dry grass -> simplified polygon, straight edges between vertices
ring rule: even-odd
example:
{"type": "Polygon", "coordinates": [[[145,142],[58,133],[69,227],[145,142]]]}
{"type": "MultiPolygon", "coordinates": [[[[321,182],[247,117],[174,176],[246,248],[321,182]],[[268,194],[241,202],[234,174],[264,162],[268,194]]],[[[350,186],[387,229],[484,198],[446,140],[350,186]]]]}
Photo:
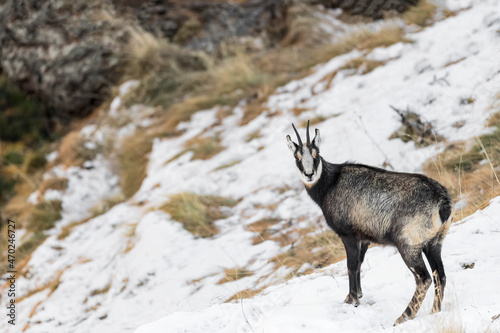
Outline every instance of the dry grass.
{"type": "Polygon", "coordinates": [[[137,133],[123,139],[117,153],[119,166],[120,186],[122,192],[126,199],[135,194],[140,187],[146,175],[149,158],[149,154],[152,148],[152,138],[148,135],[140,133],[137,133]]]}
{"type": "MultiPolygon", "coordinates": [[[[246,124],[267,109],[261,106],[276,88],[293,79],[299,78],[307,74],[312,66],[355,49],[368,50],[381,46],[388,46],[400,41],[407,42],[403,35],[403,30],[395,25],[385,25],[376,31],[361,29],[347,35],[333,46],[325,35],[315,34],[313,39],[310,33],[317,23],[310,14],[302,11],[300,2],[294,2],[292,6],[295,10],[291,10],[289,34],[284,40],[282,47],[255,54],[248,54],[240,50],[221,60],[211,59],[202,53],[184,50],[176,46],[156,39],[151,35],[141,31],[133,31],[130,52],[130,63],[127,76],[131,78],[140,78],[141,86],[128,96],[128,103],[141,103],[163,106],[162,116],[165,120],[162,126],[163,130],[172,132],[180,121],[188,121],[193,113],[219,105],[233,107],[240,101],[245,100],[246,104],[241,124],[246,124]],[[305,48],[298,48],[286,45],[295,45],[310,41],[312,46],[305,48]]],[[[374,64],[366,64],[367,72],[374,64]]]]}
{"type": "Polygon", "coordinates": [[[236,293],[230,297],[225,301],[226,303],[243,299],[251,298],[255,296],[260,294],[263,290],[267,288],[267,286],[265,286],[255,289],[248,288],[248,289],[243,290],[236,293]]]}
{"type": "Polygon", "coordinates": [[[255,245],[262,243],[262,242],[273,238],[274,233],[272,229],[273,226],[281,221],[280,219],[272,218],[265,218],[260,220],[246,226],[245,229],[254,232],[258,234],[253,238],[252,244],[255,245]]]}
{"type": "Polygon", "coordinates": [[[56,158],[55,163],[59,163],[66,167],[73,166],[82,166],[86,160],[92,160],[102,151],[102,147],[99,146],[94,149],[90,149],[85,146],[85,142],[84,140],[77,131],[72,131],[65,136],[62,140],[59,148],[57,160],[56,158]]]}
{"type": "Polygon", "coordinates": [[[183,224],[184,228],[194,235],[205,238],[215,236],[219,231],[214,221],[227,217],[220,209],[221,206],[233,206],[237,203],[229,198],[207,195],[199,195],[187,192],[176,194],[171,196],[170,201],[160,208],[169,214],[173,219],[183,224]]]}
{"type": "Polygon", "coordinates": [[[359,58],[352,59],[338,70],[349,70],[353,71],[353,74],[357,74],[362,75],[369,73],[378,67],[385,65],[386,61],[377,61],[368,59],[364,57],[357,57],[359,58]]]}
{"type": "Polygon", "coordinates": [[[483,135],[475,138],[474,144],[468,149],[466,149],[466,144],[460,142],[449,146],[445,151],[426,163],[423,168],[426,174],[439,181],[449,189],[454,201],[463,199],[467,201],[467,205],[456,212],[457,219],[461,219],[486,206],[492,198],[500,195],[500,183],[498,173],[500,165],[500,117],[498,112],[490,118],[487,125],[491,127],[497,127],[493,133],[483,135]]]}
{"type": "Polygon", "coordinates": [[[453,313],[451,316],[448,316],[442,319],[437,322],[436,323],[434,328],[433,331],[439,333],[464,333],[466,332],[461,321],[460,314],[453,313]]]}
{"type": "Polygon", "coordinates": [[[65,271],[66,270],[72,266],[69,266],[64,269],[60,270],[55,274],[54,278],[43,285],[32,290],[27,293],[23,296],[17,298],[16,300],[17,302],[21,302],[26,299],[37,293],[38,293],[46,289],[50,290],[48,297],[58,288],[62,275],[65,271]]]}
{"type": "Polygon", "coordinates": [[[55,222],[61,219],[62,202],[59,200],[51,200],[49,201],[43,201],[35,205],[33,210],[31,213],[31,218],[27,226],[27,230],[33,232],[40,231],[44,231],[53,228],[55,224],[55,222]]]}
{"type": "Polygon", "coordinates": [[[433,22],[433,16],[436,11],[436,5],[429,1],[425,0],[420,0],[417,6],[411,6],[410,9],[403,14],[403,18],[406,22],[406,24],[414,24],[423,27],[427,26],[433,22]]]}
{"type": "Polygon", "coordinates": [[[216,136],[205,137],[199,136],[194,138],[187,141],[186,144],[186,148],[183,153],[190,151],[194,153],[192,159],[200,159],[205,160],[211,158],[223,150],[225,149],[220,143],[220,139],[216,136]]]}
{"type": "Polygon", "coordinates": [[[131,249],[132,250],[135,245],[136,231],[138,224],[138,222],[134,223],[130,223],[125,225],[125,226],[127,229],[126,238],[127,236],[127,245],[124,251],[124,253],[128,253],[131,249]]]}
{"type": "Polygon", "coordinates": [[[63,191],[67,188],[68,184],[68,180],[67,178],[59,177],[54,177],[52,178],[47,178],[42,181],[38,188],[40,195],[43,196],[46,191],[50,189],[55,190],[63,191]]]}
{"type": "MultiPolygon", "coordinates": [[[[302,266],[303,264],[307,263],[311,265],[315,268],[320,268],[325,267],[342,259],[345,258],[345,251],[342,243],[339,237],[331,230],[329,230],[316,234],[307,234],[297,242],[291,244],[289,250],[271,259],[271,261],[276,263],[280,266],[285,266],[293,269],[294,272],[298,271],[302,266]]],[[[313,268],[309,268],[300,274],[308,274],[314,272],[313,268]]]]}
{"type": "Polygon", "coordinates": [[[246,142],[249,142],[255,139],[261,138],[262,136],[261,132],[259,131],[261,130],[257,130],[253,132],[248,135],[246,139],[246,142]]]}
{"type": "Polygon", "coordinates": [[[218,167],[211,171],[216,171],[224,169],[229,168],[242,162],[240,161],[242,160],[235,160],[225,164],[218,167]]]}
{"type": "Polygon", "coordinates": [[[98,295],[104,294],[108,292],[109,291],[111,287],[111,283],[109,283],[109,284],[100,289],[96,289],[91,291],[89,296],[92,297],[98,295]]]}
{"type": "Polygon", "coordinates": [[[216,283],[219,285],[222,284],[229,282],[232,282],[240,279],[246,277],[253,275],[255,273],[252,271],[246,270],[242,268],[238,268],[229,269],[225,269],[224,272],[224,277],[216,283]]]}

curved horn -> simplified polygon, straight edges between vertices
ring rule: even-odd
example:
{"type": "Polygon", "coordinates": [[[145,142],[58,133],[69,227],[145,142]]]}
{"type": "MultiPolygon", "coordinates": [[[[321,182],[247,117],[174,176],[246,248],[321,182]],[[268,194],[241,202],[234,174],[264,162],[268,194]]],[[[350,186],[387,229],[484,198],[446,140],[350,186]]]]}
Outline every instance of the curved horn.
{"type": "Polygon", "coordinates": [[[300,136],[293,123],[292,124],[293,128],[296,134],[299,145],[300,146],[302,146],[302,142],[300,136]]]}
{"type": "Polygon", "coordinates": [[[309,146],[310,142],[309,127],[309,119],[307,124],[306,135],[307,143],[309,146]]]}

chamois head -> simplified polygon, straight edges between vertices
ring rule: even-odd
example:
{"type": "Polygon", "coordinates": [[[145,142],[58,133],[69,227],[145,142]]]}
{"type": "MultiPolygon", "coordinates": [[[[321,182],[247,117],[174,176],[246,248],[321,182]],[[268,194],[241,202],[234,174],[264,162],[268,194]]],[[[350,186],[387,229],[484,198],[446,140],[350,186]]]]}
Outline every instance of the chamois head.
{"type": "Polygon", "coordinates": [[[296,162],[296,164],[300,172],[302,181],[306,186],[311,187],[316,184],[321,176],[322,168],[322,162],[319,154],[320,136],[319,130],[315,128],[315,136],[311,143],[310,141],[309,130],[309,121],[308,119],[306,134],[307,143],[302,143],[300,136],[293,124],[292,125],[297,137],[298,144],[292,141],[289,135],[286,136],[288,146],[290,150],[294,155],[296,162]]]}

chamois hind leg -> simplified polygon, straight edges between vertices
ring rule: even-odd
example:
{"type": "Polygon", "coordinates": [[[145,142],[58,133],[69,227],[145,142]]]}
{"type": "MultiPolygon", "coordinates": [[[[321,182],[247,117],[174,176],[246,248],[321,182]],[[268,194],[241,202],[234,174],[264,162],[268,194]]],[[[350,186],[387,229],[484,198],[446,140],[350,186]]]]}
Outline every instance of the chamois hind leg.
{"type": "Polygon", "coordinates": [[[359,247],[360,248],[359,255],[357,273],[356,280],[357,278],[357,294],[358,298],[362,298],[363,295],[361,286],[360,269],[365,257],[366,252],[370,243],[371,242],[360,242],[359,247]]]}
{"type": "Polygon", "coordinates": [[[360,252],[359,243],[357,239],[353,237],[343,237],[342,240],[344,244],[345,249],[347,258],[347,264],[349,280],[349,293],[344,301],[349,304],[352,304],[357,307],[359,305],[358,294],[358,279],[360,252]]]}
{"type": "Polygon", "coordinates": [[[444,294],[444,290],[446,283],[446,278],[442,261],[441,256],[441,250],[442,246],[440,242],[431,242],[424,247],[423,251],[427,258],[432,271],[433,278],[434,282],[435,293],[434,300],[432,308],[431,313],[436,313],[441,311],[441,307],[444,294]]]}
{"type": "Polygon", "coordinates": [[[410,302],[402,315],[398,318],[394,324],[394,326],[404,322],[409,319],[413,319],[416,315],[431,284],[431,278],[425,266],[420,249],[399,249],[405,263],[414,275],[416,283],[416,289],[410,302]]]}

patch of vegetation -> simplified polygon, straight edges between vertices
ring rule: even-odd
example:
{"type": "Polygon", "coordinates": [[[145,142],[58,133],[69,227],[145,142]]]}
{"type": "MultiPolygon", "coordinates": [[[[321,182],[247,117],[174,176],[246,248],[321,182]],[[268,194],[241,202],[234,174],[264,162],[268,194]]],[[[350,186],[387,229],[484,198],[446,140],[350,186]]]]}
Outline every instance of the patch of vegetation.
{"type": "Polygon", "coordinates": [[[131,250],[132,250],[135,245],[135,241],[136,231],[138,224],[138,222],[134,223],[130,223],[125,225],[125,226],[127,229],[127,235],[126,233],[127,241],[127,245],[124,251],[126,253],[127,253],[131,250]]]}
{"type": "Polygon", "coordinates": [[[273,238],[273,234],[276,232],[272,230],[272,227],[281,221],[280,219],[272,218],[265,218],[260,220],[246,226],[245,228],[246,230],[254,232],[258,234],[253,239],[252,244],[255,245],[262,243],[262,242],[273,238]]]}
{"type": "Polygon", "coordinates": [[[408,109],[406,111],[402,111],[392,106],[391,107],[401,118],[401,127],[392,134],[389,138],[390,139],[398,138],[405,142],[415,141],[417,147],[425,147],[439,142],[444,140],[444,138],[436,133],[433,128],[433,125],[429,122],[423,121],[418,114],[413,112],[408,109]]]}
{"type": "Polygon", "coordinates": [[[252,271],[246,270],[242,268],[238,268],[229,269],[225,269],[224,272],[224,277],[216,283],[219,285],[222,284],[229,282],[232,282],[240,279],[246,277],[253,275],[255,273],[252,271]]]}
{"type": "Polygon", "coordinates": [[[141,134],[134,135],[134,134],[123,139],[117,153],[119,167],[120,185],[121,191],[126,198],[128,198],[135,194],[139,189],[146,175],[149,157],[152,147],[152,136],[141,134]]]}
{"type": "Polygon", "coordinates": [[[35,145],[40,142],[54,139],[54,134],[52,130],[50,120],[47,116],[48,111],[44,105],[34,100],[27,97],[16,88],[8,83],[3,75],[0,75],[0,110],[3,110],[0,114],[0,140],[11,142],[23,142],[29,145],[35,145]]]}
{"type": "MultiPolygon", "coordinates": [[[[339,237],[331,230],[329,230],[315,234],[307,234],[297,242],[292,243],[288,251],[281,254],[270,260],[281,266],[291,267],[295,273],[301,268],[303,264],[307,263],[316,268],[320,268],[325,267],[342,259],[345,258],[345,251],[342,243],[339,237]]],[[[309,268],[300,274],[308,274],[313,272],[314,268],[309,268]]]]}
{"type": "Polygon", "coordinates": [[[68,184],[68,179],[63,177],[55,177],[51,178],[45,178],[40,184],[38,188],[40,195],[44,195],[44,193],[48,190],[54,190],[63,191],[67,188],[68,184]]]}
{"type": "Polygon", "coordinates": [[[187,192],[176,194],[171,196],[170,201],[160,208],[170,214],[173,219],[183,224],[184,228],[193,234],[197,236],[205,238],[215,236],[219,231],[216,225],[215,227],[214,221],[227,217],[220,209],[221,206],[230,207],[237,205],[235,201],[229,198],[209,195],[199,195],[187,192]]]}
{"type": "Polygon", "coordinates": [[[187,141],[186,144],[186,148],[184,152],[190,151],[194,153],[192,159],[200,159],[205,160],[211,158],[223,150],[224,150],[224,147],[220,145],[220,140],[217,136],[213,136],[205,137],[199,136],[194,138],[187,141]]]}
{"type": "Polygon", "coordinates": [[[47,200],[39,203],[35,205],[33,211],[31,215],[32,216],[26,228],[30,231],[44,231],[53,228],[55,224],[55,222],[61,219],[62,202],[59,200],[47,200]]]}
{"type": "MultiPolygon", "coordinates": [[[[43,243],[48,236],[43,232],[49,229],[53,228],[56,222],[61,219],[61,201],[57,200],[43,201],[35,205],[24,202],[12,205],[17,205],[17,207],[9,208],[9,218],[16,216],[14,219],[17,223],[16,227],[25,227],[28,232],[28,239],[16,247],[16,255],[17,269],[21,272],[26,264],[32,253],[39,245],[43,243]],[[19,212],[15,211],[18,209],[22,211],[19,212]]],[[[2,263],[7,263],[6,256],[7,251],[3,250],[0,255],[1,264],[0,269],[0,275],[4,274],[9,268],[2,263]]],[[[6,242],[3,241],[7,236],[6,228],[3,228],[1,235],[2,241],[2,247],[5,247],[6,242]]]]}
{"type": "MultiPolygon", "coordinates": [[[[318,29],[318,21],[309,13],[298,9],[290,11],[288,35],[283,40],[283,44],[280,48],[252,54],[242,50],[226,53],[222,59],[211,58],[203,53],[185,50],[179,47],[157,39],[145,32],[133,32],[131,40],[130,62],[126,77],[140,80],[142,85],[129,95],[127,104],[136,103],[162,106],[163,130],[172,132],[180,121],[188,121],[193,113],[219,105],[233,107],[240,101],[245,100],[244,114],[241,124],[246,124],[267,109],[262,105],[276,88],[291,80],[307,75],[314,65],[327,61],[334,57],[355,50],[370,50],[374,48],[388,46],[401,41],[408,42],[403,36],[404,31],[396,25],[386,25],[377,30],[361,29],[347,35],[333,46],[329,37],[322,33],[310,33],[318,29]],[[299,44],[307,44],[309,47],[294,47],[299,44]]],[[[299,1],[290,5],[295,8],[303,8],[299,1]]],[[[368,72],[375,64],[365,64],[368,72]]]]}
{"type": "Polygon", "coordinates": [[[229,168],[242,162],[240,161],[242,160],[235,160],[220,166],[214,169],[213,171],[216,171],[224,169],[229,168]]]}
{"type": "Polygon", "coordinates": [[[238,300],[243,299],[251,298],[257,295],[261,294],[262,291],[268,287],[264,286],[259,288],[254,289],[250,288],[240,291],[236,293],[230,297],[225,301],[227,303],[238,300]]]}
{"type": "Polygon", "coordinates": [[[75,131],[72,131],[65,136],[62,140],[59,149],[57,158],[55,163],[60,163],[67,167],[72,166],[76,166],[80,167],[83,166],[84,162],[95,159],[97,155],[103,151],[103,147],[99,145],[92,147],[81,137],[79,132],[75,131]]]}
{"type": "Polygon", "coordinates": [[[262,136],[261,132],[260,131],[260,130],[261,129],[257,130],[249,134],[246,139],[246,142],[249,142],[255,139],[261,138],[262,136]]]}
{"type": "Polygon", "coordinates": [[[449,145],[446,150],[429,161],[424,166],[424,170],[426,174],[439,181],[449,189],[454,202],[464,200],[466,204],[460,209],[456,211],[457,219],[461,219],[488,205],[489,201],[500,194],[500,181],[498,173],[500,169],[500,113],[496,113],[491,116],[487,124],[488,127],[493,127],[494,131],[475,138],[473,144],[469,147],[463,141],[449,145]]]}
{"type": "Polygon", "coordinates": [[[359,57],[350,60],[343,66],[338,70],[350,70],[354,72],[354,74],[358,74],[362,75],[367,74],[374,70],[376,68],[385,64],[387,61],[379,61],[367,59],[366,57],[359,57]]]}
{"type": "Polygon", "coordinates": [[[423,27],[430,25],[433,21],[433,16],[436,11],[437,6],[431,2],[426,0],[420,0],[417,6],[411,6],[410,9],[403,14],[403,18],[406,22],[406,24],[414,24],[423,27]]]}
{"type": "Polygon", "coordinates": [[[91,291],[89,296],[92,297],[98,295],[105,294],[109,291],[111,287],[111,283],[109,283],[109,284],[100,289],[95,289],[91,291]]]}

